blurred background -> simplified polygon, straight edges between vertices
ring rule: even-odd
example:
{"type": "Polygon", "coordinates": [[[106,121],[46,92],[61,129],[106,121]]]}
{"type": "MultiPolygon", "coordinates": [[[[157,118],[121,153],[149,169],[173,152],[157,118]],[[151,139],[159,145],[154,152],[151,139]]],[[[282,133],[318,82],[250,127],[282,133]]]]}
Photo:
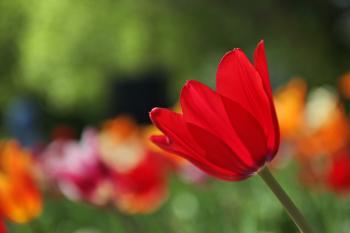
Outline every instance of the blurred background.
{"type": "Polygon", "coordinates": [[[1,0],[0,5],[0,121],[0,216],[8,232],[98,233],[131,232],[237,232],[241,233],[298,232],[275,198],[257,176],[244,182],[231,183],[213,180],[185,161],[159,150],[148,142],[148,135],[160,133],[149,124],[148,113],[154,106],[177,108],[178,94],[187,79],[196,79],[214,88],[216,68],[224,53],[236,47],[242,48],[251,59],[257,43],[264,38],[283,142],[278,156],[271,166],[278,179],[305,214],[318,232],[348,232],[350,225],[350,155],[348,110],[350,106],[350,8],[350,0],[294,1],[260,0],[252,1],[235,1],[103,0],[99,1],[83,0],[73,2],[66,0],[1,0]]]}

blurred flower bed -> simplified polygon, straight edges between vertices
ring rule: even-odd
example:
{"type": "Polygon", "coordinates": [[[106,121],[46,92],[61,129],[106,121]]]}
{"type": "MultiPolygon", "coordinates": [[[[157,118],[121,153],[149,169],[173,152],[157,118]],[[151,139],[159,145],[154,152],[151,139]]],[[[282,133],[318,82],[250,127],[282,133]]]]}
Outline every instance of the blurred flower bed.
{"type": "MultiPolygon", "coordinates": [[[[110,119],[94,127],[87,126],[78,139],[75,130],[68,125],[59,125],[52,131],[50,143],[37,142],[22,146],[16,139],[2,139],[0,146],[0,211],[4,228],[1,232],[74,232],[78,233],[117,232],[291,232],[297,231],[275,199],[258,178],[250,179],[246,182],[230,183],[215,181],[186,161],[172,154],[160,150],[148,140],[149,136],[160,133],[154,126],[137,124],[131,117],[122,114],[114,119],[110,119]]],[[[350,223],[348,217],[350,213],[350,168],[349,119],[346,109],[350,95],[350,74],[340,77],[338,87],[322,86],[310,89],[302,78],[294,78],[274,92],[275,102],[281,130],[282,143],[279,152],[271,167],[285,187],[319,232],[347,232],[350,223]]]]}
{"type": "Polygon", "coordinates": [[[257,177],[237,183],[215,181],[187,162],[174,155],[162,151],[149,142],[148,136],[161,133],[147,123],[147,112],[154,106],[169,106],[168,98],[176,103],[177,93],[185,80],[194,79],[212,86],[218,57],[233,46],[245,48],[250,55],[257,40],[266,39],[271,78],[282,136],[282,141],[279,153],[271,165],[274,174],[315,228],[316,232],[347,233],[350,226],[350,146],[349,142],[350,74],[338,75],[349,69],[350,35],[350,3],[345,0],[313,1],[174,1],[154,0],[150,1],[108,0],[97,1],[39,0],[0,0],[0,113],[2,117],[0,127],[0,232],[21,233],[89,233],[166,232],[171,233],[222,232],[252,233],[293,232],[297,230],[275,198],[257,177]],[[287,78],[299,73],[303,78],[293,78],[286,84],[287,78]],[[131,115],[120,115],[125,110],[131,115]]]}

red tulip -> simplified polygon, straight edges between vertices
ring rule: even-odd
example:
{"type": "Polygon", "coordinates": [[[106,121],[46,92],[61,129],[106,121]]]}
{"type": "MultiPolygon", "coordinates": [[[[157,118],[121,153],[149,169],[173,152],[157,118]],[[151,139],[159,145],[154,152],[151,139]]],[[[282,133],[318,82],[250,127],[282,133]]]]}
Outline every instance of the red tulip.
{"type": "Polygon", "coordinates": [[[4,222],[1,220],[0,221],[0,233],[6,233],[7,232],[6,229],[4,222]]]}
{"type": "Polygon", "coordinates": [[[328,186],[334,191],[340,193],[348,193],[350,190],[350,156],[347,152],[343,152],[336,156],[331,163],[331,165],[326,178],[328,179],[328,186]]]}
{"type": "Polygon", "coordinates": [[[279,145],[279,128],[274,106],[263,42],[260,42],[254,53],[254,66],[240,49],[235,49],[227,53],[220,62],[217,73],[216,91],[201,83],[193,80],[187,82],[181,91],[180,101],[183,114],[178,114],[167,109],[155,108],[151,111],[150,116],[154,124],[163,132],[165,136],[154,136],[150,139],[160,147],[167,151],[175,153],[187,159],[204,171],[211,175],[224,180],[242,180],[254,174],[275,156],[279,145]]]}

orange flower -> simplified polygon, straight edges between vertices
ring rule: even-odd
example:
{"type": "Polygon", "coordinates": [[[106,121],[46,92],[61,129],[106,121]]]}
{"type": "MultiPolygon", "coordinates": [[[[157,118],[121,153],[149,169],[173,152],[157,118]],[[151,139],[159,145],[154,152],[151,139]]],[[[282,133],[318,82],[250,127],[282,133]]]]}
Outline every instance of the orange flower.
{"type": "Polygon", "coordinates": [[[303,183],[313,188],[317,188],[322,186],[324,178],[324,173],[333,157],[336,154],[347,146],[349,135],[349,124],[343,105],[341,104],[337,95],[332,89],[324,87],[319,87],[310,92],[305,108],[303,118],[302,130],[296,138],[294,143],[295,143],[296,156],[301,167],[300,178],[303,183]]]}
{"type": "Polygon", "coordinates": [[[109,167],[119,172],[124,172],[134,168],[143,158],[145,150],[146,149],[143,143],[140,130],[136,124],[132,119],[125,116],[121,116],[111,120],[107,121],[103,126],[100,133],[100,138],[99,143],[100,145],[101,157],[104,163],[109,167]]]}
{"type": "Polygon", "coordinates": [[[338,87],[342,95],[348,99],[350,99],[350,72],[343,74],[338,81],[338,87]]]}
{"type": "Polygon", "coordinates": [[[289,140],[295,138],[300,131],[302,126],[303,120],[303,114],[305,102],[306,90],[306,83],[300,78],[294,78],[285,86],[279,89],[274,96],[275,105],[279,122],[281,135],[283,138],[289,140]]]}
{"type": "Polygon", "coordinates": [[[0,212],[4,217],[17,223],[25,223],[38,216],[42,210],[42,198],[37,186],[34,181],[31,171],[31,160],[28,154],[14,141],[6,141],[0,143],[0,212]]]}
{"type": "Polygon", "coordinates": [[[305,109],[305,117],[303,135],[298,138],[297,147],[300,157],[306,159],[316,156],[317,157],[321,155],[331,155],[337,152],[346,146],[349,135],[349,126],[346,114],[344,108],[339,102],[338,96],[329,89],[321,87],[315,90],[311,93],[305,109]]]}

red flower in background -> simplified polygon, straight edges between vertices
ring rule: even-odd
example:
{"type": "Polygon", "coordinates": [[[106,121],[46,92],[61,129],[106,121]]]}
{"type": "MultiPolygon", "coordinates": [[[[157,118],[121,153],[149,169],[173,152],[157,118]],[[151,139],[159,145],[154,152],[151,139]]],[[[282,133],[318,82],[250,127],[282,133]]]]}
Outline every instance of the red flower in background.
{"type": "Polygon", "coordinates": [[[122,173],[115,172],[114,176],[115,180],[115,197],[114,201],[116,205],[122,212],[130,214],[143,213],[147,213],[151,212],[159,207],[167,197],[167,166],[165,166],[164,159],[159,155],[147,151],[142,160],[137,166],[130,170],[122,173]]]}
{"type": "Polygon", "coordinates": [[[7,232],[6,229],[4,222],[0,220],[0,233],[6,233],[7,232]]]}
{"type": "Polygon", "coordinates": [[[181,92],[180,101],[183,114],[179,114],[166,109],[156,108],[151,111],[150,116],[153,122],[166,136],[152,136],[151,140],[160,147],[166,150],[180,155],[211,175],[221,179],[230,180],[242,180],[254,174],[267,162],[272,160],[277,151],[279,144],[279,129],[273,102],[263,42],[260,42],[254,54],[254,66],[240,49],[236,49],[227,53],[220,62],[217,74],[216,92],[198,81],[188,81],[181,92]]]}
{"type": "Polygon", "coordinates": [[[160,206],[167,196],[167,187],[166,185],[168,165],[166,158],[148,149],[144,142],[141,131],[137,124],[130,118],[125,116],[121,116],[114,119],[108,120],[103,126],[99,138],[99,145],[101,158],[104,163],[109,169],[113,182],[113,202],[118,208],[121,211],[128,214],[147,213],[151,212],[160,206]]]}
{"type": "Polygon", "coordinates": [[[340,192],[341,193],[350,191],[350,156],[348,153],[344,152],[339,154],[335,157],[331,163],[330,169],[326,178],[328,183],[329,187],[336,192],[340,192]]]}
{"type": "Polygon", "coordinates": [[[108,201],[110,196],[109,180],[109,170],[101,163],[98,147],[98,136],[96,131],[92,129],[86,129],[83,133],[80,141],[55,141],[48,146],[41,156],[40,164],[44,177],[49,184],[56,184],[65,196],[72,200],[85,200],[97,205],[103,205],[108,201]]]}

